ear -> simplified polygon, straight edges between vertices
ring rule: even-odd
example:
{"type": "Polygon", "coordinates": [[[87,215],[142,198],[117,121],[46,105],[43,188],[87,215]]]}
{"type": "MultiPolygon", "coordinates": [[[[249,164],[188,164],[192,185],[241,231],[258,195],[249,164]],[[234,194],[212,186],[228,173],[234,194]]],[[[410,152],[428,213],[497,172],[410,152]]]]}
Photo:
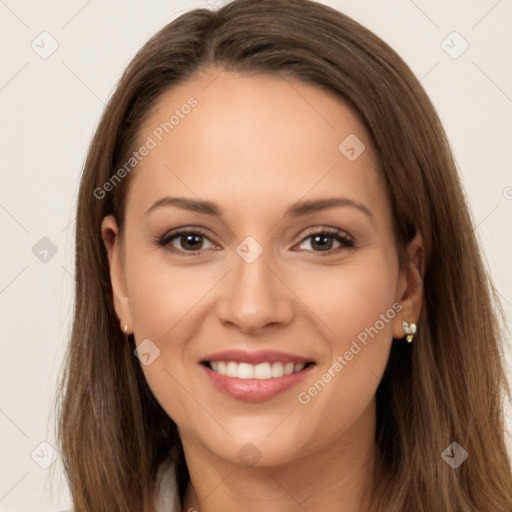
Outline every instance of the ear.
{"type": "Polygon", "coordinates": [[[132,327],[132,320],[124,273],[124,266],[117,222],[113,215],[109,215],[104,218],[101,225],[101,230],[102,238],[108,254],[111,281],[113,292],[114,307],[121,324],[122,325],[128,324],[128,333],[133,332],[132,327]]]}
{"type": "Polygon", "coordinates": [[[423,300],[423,279],[425,268],[425,254],[424,243],[421,234],[418,229],[415,235],[406,248],[408,258],[401,266],[397,284],[396,297],[396,301],[402,305],[402,308],[395,317],[393,323],[393,338],[401,338],[405,335],[402,324],[402,320],[409,323],[417,323],[420,316],[423,300]]]}

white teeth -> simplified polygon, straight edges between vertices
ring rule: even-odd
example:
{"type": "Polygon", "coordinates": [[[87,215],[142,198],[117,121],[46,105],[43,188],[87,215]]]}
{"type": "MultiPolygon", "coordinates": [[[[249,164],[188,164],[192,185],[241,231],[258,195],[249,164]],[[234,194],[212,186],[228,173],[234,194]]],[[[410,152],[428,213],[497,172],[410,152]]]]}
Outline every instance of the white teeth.
{"type": "Polygon", "coordinates": [[[253,365],[246,363],[239,363],[238,366],[238,375],[234,375],[236,376],[240,379],[250,379],[254,378],[254,365],[253,365]]]}
{"type": "Polygon", "coordinates": [[[254,378],[259,379],[268,379],[272,377],[270,363],[260,363],[262,364],[255,365],[254,368],[254,378]]]}
{"type": "Polygon", "coordinates": [[[282,377],[284,374],[284,364],[280,362],[275,362],[277,363],[273,363],[271,369],[271,373],[272,377],[282,377]]]}
{"type": "Polygon", "coordinates": [[[294,373],[297,373],[301,371],[305,366],[305,364],[300,363],[296,363],[294,367],[294,373]]]}
{"type": "Polygon", "coordinates": [[[284,366],[284,375],[291,375],[294,371],[294,363],[286,363],[284,366]]]}
{"type": "Polygon", "coordinates": [[[234,378],[245,379],[253,379],[266,380],[272,378],[276,378],[300,372],[306,365],[302,363],[289,363],[278,362],[272,363],[266,362],[255,365],[247,363],[237,363],[233,361],[213,361],[208,364],[212,370],[222,375],[234,378]]]}
{"type": "Polygon", "coordinates": [[[228,362],[226,366],[225,372],[225,376],[226,375],[230,377],[237,377],[238,375],[237,364],[234,362],[228,362]]]}

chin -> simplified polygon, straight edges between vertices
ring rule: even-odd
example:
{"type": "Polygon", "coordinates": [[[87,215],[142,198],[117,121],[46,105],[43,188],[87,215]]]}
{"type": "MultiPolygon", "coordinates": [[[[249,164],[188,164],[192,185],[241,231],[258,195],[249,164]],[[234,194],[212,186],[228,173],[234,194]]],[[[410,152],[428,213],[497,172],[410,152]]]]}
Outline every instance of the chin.
{"type": "Polygon", "coordinates": [[[253,422],[252,428],[243,430],[230,431],[234,438],[226,439],[226,435],[219,439],[210,438],[205,439],[199,432],[199,437],[203,437],[203,441],[205,448],[217,457],[229,463],[247,467],[268,467],[281,465],[289,463],[301,457],[307,451],[308,442],[306,438],[299,439],[290,433],[301,431],[289,427],[278,433],[279,427],[273,432],[265,428],[260,428],[257,423],[253,422]]]}

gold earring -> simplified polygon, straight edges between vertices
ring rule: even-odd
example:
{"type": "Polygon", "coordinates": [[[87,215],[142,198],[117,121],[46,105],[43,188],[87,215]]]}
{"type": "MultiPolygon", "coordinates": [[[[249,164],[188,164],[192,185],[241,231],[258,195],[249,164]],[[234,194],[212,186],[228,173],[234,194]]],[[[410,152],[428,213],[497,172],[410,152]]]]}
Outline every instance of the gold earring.
{"type": "Polygon", "coordinates": [[[406,337],[407,342],[412,342],[415,332],[416,334],[417,327],[415,323],[410,323],[403,321],[402,323],[405,337],[406,337]]]}
{"type": "Polygon", "coordinates": [[[122,328],[122,329],[124,333],[124,334],[128,334],[128,324],[124,324],[122,328]]]}

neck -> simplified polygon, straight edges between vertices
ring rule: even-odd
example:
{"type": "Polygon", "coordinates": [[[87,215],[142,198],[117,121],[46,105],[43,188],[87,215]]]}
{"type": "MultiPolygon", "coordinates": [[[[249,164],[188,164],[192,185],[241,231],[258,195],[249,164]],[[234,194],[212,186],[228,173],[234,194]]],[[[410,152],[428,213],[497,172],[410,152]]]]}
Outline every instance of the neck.
{"type": "Polygon", "coordinates": [[[287,512],[306,510],[310,512],[360,512],[366,510],[374,482],[382,476],[380,453],[375,442],[375,404],[373,400],[369,406],[352,426],[340,436],[305,456],[280,465],[248,467],[215,457],[209,452],[199,450],[182,439],[190,475],[190,481],[183,500],[182,511],[218,512],[228,510],[287,512]]]}

